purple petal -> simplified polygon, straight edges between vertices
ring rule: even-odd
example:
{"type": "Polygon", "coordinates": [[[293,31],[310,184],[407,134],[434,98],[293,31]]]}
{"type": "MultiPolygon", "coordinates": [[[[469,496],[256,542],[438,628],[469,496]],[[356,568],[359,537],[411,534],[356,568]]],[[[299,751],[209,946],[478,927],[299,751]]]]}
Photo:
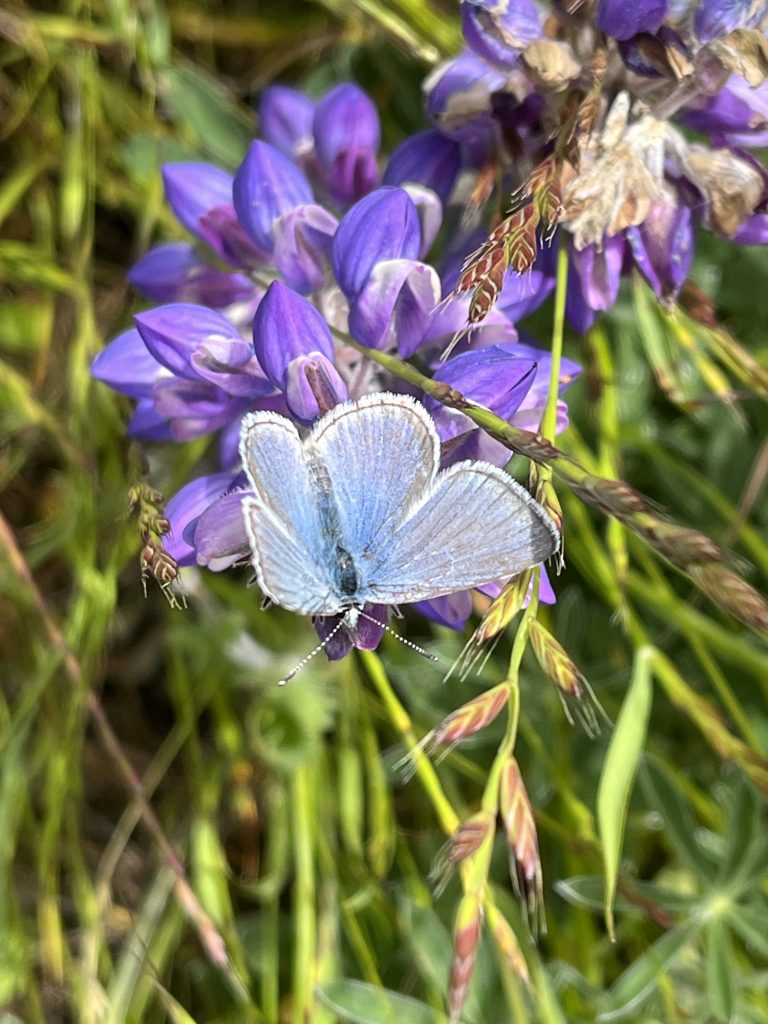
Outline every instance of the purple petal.
{"type": "Polygon", "coordinates": [[[278,150],[266,143],[257,140],[252,143],[245,159],[236,172],[233,188],[233,201],[240,223],[259,248],[271,252],[273,244],[273,226],[278,217],[299,205],[310,203],[314,200],[310,186],[301,170],[278,150]]]}
{"type": "Polygon", "coordinates": [[[184,535],[188,525],[199,517],[206,508],[232,485],[233,475],[227,471],[200,477],[187,484],[170,499],[166,507],[166,514],[171,524],[171,531],[165,542],[165,548],[180,565],[194,565],[196,560],[194,547],[184,535]]]}
{"type": "Polygon", "coordinates": [[[440,279],[433,268],[416,260],[386,260],[375,266],[369,280],[352,305],[349,317],[349,330],[354,338],[368,347],[386,349],[396,346],[403,357],[411,356],[421,344],[430,321],[430,316],[440,297],[440,279]]]}
{"type": "Polygon", "coordinates": [[[612,308],[617,299],[626,242],[624,234],[605,238],[600,249],[594,244],[586,246],[583,250],[572,249],[572,260],[584,300],[592,310],[606,310],[612,308]]]}
{"type": "Polygon", "coordinates": [[[337,230],[333,246],[333,264],[335,276],[342,290],[351,301],[363,288],[376,264],[382,260],[403,259],[417,259],[421,246],[421,232],[417,211],[408,194],[401,188],[382,187],[361,200],[344,216],[337,230]]]}
{"type": "Polygon", "coordinates": [[[251,354],[249,347],[242,339],[232,323],[220,313],[201,305],[186,303],[172,303],[136,314],[134,318],[139,332],[149,350],[155,358],[177,376],[195,381],[199,375],[192,362],[193,355],[200,349],[207,350],[214,348],[220,356],[228,345],[233,356],[228,360],[229,365],[243,365],[251,354]]]}
{"type": "MultiPolygon", "coordinates": [[[[452,296],[442,302],[433,310],[423,341],[424,347],[435,347],[442,353],[449,345],[455,336],[465,328],[468,321],[468,312],[471,296],[467,294],[458,296],[452,296]]],[[[506,315],[498,308],[494,308],[481,324],[477,325],[457,346],[457,352],[461,352],[465,347],[475,349],[503,343],[517,341],[517,331],[506,315]]]]}
{"type": "Polygon", "coordinates": [[[443,206],[437,194],[427,187],[411,183],[403,186],[416,208],[420,225],[422,242],[419,253],[420,258],[424,258],[429,251],[439,232],[443,217],[443,206]]]}
{"type": "Polygon", "coordinates": [[[413,603],[410,607],[438,624],[458,631],[463,629],[472,611],[472,600],[470,591],[462,591],[427,601],[413,603]]]}
{"type": "Polygon", "coordinates": [[[191,232],[199,237],[199,222],[201,217],[213,208],[232,201],[232,176],[220,168],[210,164],[190,162],[191,163],[170,163],[163,166],[162,171],[166,198],[178,220],[191,232]]]}
{"type": "Polygon", "coordinates": [[[170,378],[160,382],[155,386],[153,398],[157,414],[171,421],[170,427],[173,439],[179,441],[188,440],[214,432],[242,414],[247,406],[244,400],[228,395],[209,381],[203,380],[192,381],[170,378]]]}
{"type": "MultiPolygon", "coordinates": [[[[468,398],[488,408],[506,421],[512,418],[530,389],[536,375],[537,362],[516,354],[517,345],[492,346],[456,356],[440,366],[434,375],[435,379],[457,389],[468,398]]],[[[471,428],[471,423],[463,413],[447,408],[428,395],[423,402],[435,421],[441,440],[445,441],[458,436],[471,428]]]]}
{"type": "Polygon", "coordinates": [[[492,67],[471,51],[466,51],[456,58],[440,65],[425,79],[426,104],[428,114],[441,130],[459,141],[473,141],[485,139],[493,129],[491,118],[492,110],[492,94],[505,86],[506,76],[492,67]]]}
{"type": "Polygon", "coordinates": [[[233,204],[228,203],[213,208],[200,218],[199,235],[222,260],[239,267],[254,267],[270,262],[270,254],[253,243],[239,222],[233,204]]]}
{"type": "Polygon", "coordinates": [[[453,190],[461,165],[461,149],[458,142],[439,131],[432,129],[418,133],[407,139],[396,148],[389,161],[383,177],[383,184],[394,186],[415,182],[433,190],[445,205],[453,190]]]}
{"type": "Polygon", "coordinates": [[[693,257],[693,232],[691,212],[687,206],[675,206],[663,203],[656,203],[651,208],[648,216],[642,224],[628,229],[627,236],[636,264],[659,298],[671,299],[676,297],[690,270],[693,257]]]}
{"type": "Polygon", "coordinates": [[[534,268],[524,274],[507,273],[497,302],[498,308],[502,310],[511,321],[515,323],[532,313],[545,301],[555,288],[555,278],[544,271],[534,268]]]}
{"type": "Polygon", "coordinates": [[[321,354],[317,353],[310,356],[299,356],[288,364],[285,377],[285,397],[288,408],[293,417],[305,426],[311,425],[320,416],[349,397],[346,385],[331,361],[321,354]]]}
{"type": "Polygon", "coordinates": [[[642,32],[653,34],[659,29],[667,14],[670,0],[647,0],[643,3],[639,3],[635,0],[600,0],[597,12],[597,24],[601,31],[619,40],[626,40],[642,32]]]}
{"type": "Polygon", "coordinates": [[[726,144],[733,146],[763,147],[768,144],[768,82],[753,88],[740,76],[734,74],[716,96],[708,97],[701,109],[688,109],[681,114],[681,122],[696,131],[724,135],[726,144]]]}
{"type": "Polygon", "coordinates": [[[318,160],[325,173],[328,186],[333,196],[342,203],[354,202],[369,192],[378,180],[377,156],[380,140],[380,130],[378,114],[369,96],[353,83],[342,83],[329,91],[317,106],[314,117],[313,132],[318,160]]]}
{"type": "Polygon", "coordinates": [[[274,281],[269,287],[257,310],[253,324],[254,349],[259,362],[270,381],[278,388],[283,388],[288,365],[299,356],[320,353],[332,363],[334,353],[332,336],[328,325],[315,307],[291,289],[278,281],[274,281]]]}
{"type": "Polygon", "coordinates": [[[200,377],[211,382],[231,396],[252,397],[272,395],[275,391],[273,384],[266,378],[251,346],[243,342],[234,344],[228,340],[212,341],[199,348],[191,357],[191,364],[200,377]]]}
{"type": "Polygon", "coordinates": [[[590,330],[596,319],[596,313],[587,303],[583,293],[580,276],[572,260],[570,260],[568,270],[568,279],[566,297],[566,315],[569,322],[577,333],[584,335],[590,330]]]}
{"type": "Polygon", "coordinates": [[[259,105],[259,114],[261,134],[265,141],[292,159],[298,159],[312,149],[312,127],[316,104],[301,92],[288,87],[277,85],[266,88],[262,93],[259,105]]]}
{"type": "Polygon", "coordinates": [[[130,270],[127,276],[131,284],[149,298],[161,302],[189,301],[218,309],[246,299],[254,293],[254,287],[250,279],[241,274],[225,273],[207,265],[197,255],[193,246],[186,243],[171,243],[155,247],[142,257],[130,270]]]}
{"type": "Polygon", "coordinates": [[[126,429],[127,435],[141,440],[154,441],[160,441],[175,440],[167,418],[156,411],[153,399],[142,398],[138,402],[126,429]]]}
{"type": "Polygon", "coordinates": [[[694,18],[694,27],[700,42],[705,43],[724,36],[735,29],[757,26],[766,13],[765,3],[757,3],[753,0],[701,0],[696,6],[694,18]]]}
{"type": "Polygon", "coordinates": [[[463,35],[467,43],[475,53],[494,64],[508,69],[517,63],[521,51],[529,42],[542,36],[539,12],[533,0],[461,0],[460,8],[463,35]]]}
{"type": "Polygon", "coordinates": [[[221,571],[236,563],[249,558],[250,548],[242,507],[243,499],[249,496],[251,492],[244,490],[237,490],[216,499],[203,510],[194,526],[193,542],[197,563],[206,567],[215,572],[221,571]]]}
{"type": "Polygon", "coordinates": [[[754,214],[749,217],[741,224],[730,240],[738,244],[749,245],[763,245],[768,244],[768,214],[762,213],[760,214],[754,214]]]}
{"type": "Polygon", "coordinates": [[[320,289],[326,282],[331,261],[332,242],[338,223],[335,217],[319,205],[309,204],[297,207],[280,217],[274,225],[274,264],[291,287],[304,293],[320,289]]]}
{"type": "Polygon", "coordinates": [[[107,384],[115,390],[134,398],[150,398],[155,383],[162,376],[166,376],[168,372],[150,353],[137,329],[129,329],[116,337],[96,356],[92,364],[91,371],[93,377],[107,384]]]}

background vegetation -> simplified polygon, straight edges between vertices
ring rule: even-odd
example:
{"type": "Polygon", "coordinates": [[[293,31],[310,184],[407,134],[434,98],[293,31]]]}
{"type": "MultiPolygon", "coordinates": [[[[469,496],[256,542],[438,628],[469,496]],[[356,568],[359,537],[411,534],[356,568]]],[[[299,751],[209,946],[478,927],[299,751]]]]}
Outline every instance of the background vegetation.
{"type": "MultiPolygon", "coordinates": [[[[254,127],[251,99],[274,78],[316,90],[351,76],[372,93],[383,117],[385,148],[422,124],[419,83],[431,64],[461,42],[453,4],[416,0],[239,3],[69,2],[9,7],[1,15],[0,374],[0,1022],[173,1022],[342,1021],[420,1023],[443,1021],[458,879],[438,895],[428,876],[448,830],[476,809],[505,725],[501,719],[439,760],[404,772],[402,757],[450,712],[506,677],[512,638],[504,637],[480,675],[442,682],[465,638],[435,628],[436,667],[387,640],[378,653],[330,665],[317,658],[284,690],[274,683],[314,642],[310,627],[276,608],[262,614],[244,574],[184,575],[190,610],[171,611],[157,588],[141,596],[136,525],[127,515],[127,492],[142,470],[123,433],[129,405],[89,377],[90,360],[139,308],[123,274],[153,240],[180,236],[163,202],[158,167],[164,160],[196,157],[236,167],[254,127]]],[[[555,688],[526,653],[517,756],[536,812],[545,882],[546,934],[533,943],[512,893],[501,841],[492,859],[493,899],[518,934],[533,979],[528,990],[485,935],[464,1021],[765,1021],[768,1017],[768,843],[763,805],[768,786],[768,665],[763,641],[709,604],[625,528],[609,523],[560,486],[565,511],[567,566],[543,620],[578,664],[613,722],[629,693],[613,765],[620,781],[633,766],[633,743],[645,750],[627,818],[618,880],[616,943],[603,925],[603,863],[595,802],[612,730],[592,739],[566,721],[555,688]]],[[[567,337],[566,352],[587,368],[570,395],[574,422],[561,444],[590,470],[630,480],[673,516],[733,549],[755,587],[768,575],[766,403],[766,252],[701,239],[693,278],[712,298],[726,333],[661,313],[636,281],[588,343],[567,337]]],[[[149,447],[149,480],[170,493],[190,477],[208,442],[149,447]]],[[[623,797],[614,797],[601,837],[617,855],[623,797]]],[[[532,326],[544,343],[551,331],[551,302],[532,326]]],[[[413,617],[408,635],[429,642],[428,625],[413,617]]]]}

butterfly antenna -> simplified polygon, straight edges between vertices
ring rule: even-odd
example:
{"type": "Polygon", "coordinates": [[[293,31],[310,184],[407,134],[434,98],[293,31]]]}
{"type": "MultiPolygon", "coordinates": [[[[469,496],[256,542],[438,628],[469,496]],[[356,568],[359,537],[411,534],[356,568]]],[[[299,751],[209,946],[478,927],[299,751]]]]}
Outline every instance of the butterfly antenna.
{"type": "Polygon", "coordinates": [[[331,640],[345,624],[344,619],[341,619],[321,643],[312,650],[287,674],[279,680],[278,685],[283,686],[299,672],[314,656],[323,651],[331,640]]]}
{"type": "Polygon", "coordinates": [[[402,636],[385,623],[366,613],[360,609],[358,614],[362,617],[378,625],[406,646],[414,650],[429,660],[435,662],[439,661],[438,657],[428,652],[423,648],[402,636]]]}

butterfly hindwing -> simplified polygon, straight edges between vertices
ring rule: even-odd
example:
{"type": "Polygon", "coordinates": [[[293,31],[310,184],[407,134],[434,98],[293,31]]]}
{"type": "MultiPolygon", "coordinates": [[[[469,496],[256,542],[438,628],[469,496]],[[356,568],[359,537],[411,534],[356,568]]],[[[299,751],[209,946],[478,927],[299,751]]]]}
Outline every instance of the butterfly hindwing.
{"type": "Polygon", "coordinates": [[[398,529],[387,549],[382,551],[371,571],[371,599],[384,604],[407,603],[426,600],[512,576],[548,558],[559,549],[560,538],[552,520],[520,485],[495,466],[480,462],[462,462],[440,474],[419,505],[398,529]]]}
{"type": "Polygon", "coordinates": [[[243,499],[243,512],[259,586],[266,595],[285,608],[303,614],[319,613],[328,614],[337,609],[332,586],[332,571],[320,516],[320,510],[301,440],[294,425],[284,417],[268,412],[256,412],[245,418],[241,438],[241,456],[254,496],[243,499]]]}

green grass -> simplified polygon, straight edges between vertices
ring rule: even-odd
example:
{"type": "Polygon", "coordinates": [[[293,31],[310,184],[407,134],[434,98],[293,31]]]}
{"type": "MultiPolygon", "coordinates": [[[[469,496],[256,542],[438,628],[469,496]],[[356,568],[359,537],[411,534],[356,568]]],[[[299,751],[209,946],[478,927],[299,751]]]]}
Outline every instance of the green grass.
{"type": "MultiPolygon", "coordinates": [[[[317,658],[285,689],[274,682],[314,644],[310,626],[277,608],[262,613],[244,575],[185,572],[189,611],[171,611],[157,588],[141,596],[136,526],[127,514],[128,490],[139,478],[139,459],[123,435],[129,405],[89,377],[90,360],[139,306],[124,282],[125,268],[155,239],[181,236],[163,202],[157,167],[165,159],[196,156],[234,166],[251,132],[250,96],[275,76],[318,90],[350,74],[370,89],[383,113],[386,144],[421,124],[419,83],[431,61],[459,45],[451,4],[398,2],[138,5],[94,0],[40,10],[15,4],[2,18],[3,179],[0,185],[0,648],[0,1021],[200,1024],[352,1021],[409,1024],[444,1021],[454,915],[484,900],[487,923],[463,1020],[524,1022],[765,1020],[768,1016],[765,795],[768,791],[768,661],[764,639],[718,606],[648,545],[648,522],[610,520],[584,501],[579,480],[624,479],[651,497],[672,521],[703,532],[735,553],[730,565],[762,591],[768,574],[768,505],[765,501],[768,355],[763,293],[768,266],[766,251],[703,241],[694,276],[710,293],[730,336],[660,312],[639,282],[626,282],[620,303],[586,342],[565,336],[565,352],[588,368],[571,392],[572,426],[557,442],[570,459],[551,463],[566,523],[566,559],[556,607],[539,610],[539,619],[589,681],[615,727],[592,739],[567,723],[556,688],[524,643],[533,610],[508,627],[480,675],[442,680],[466,639],[408,616],[408,636],[431,643],[441,661],[435,667],[388,639],[379,651],[330,665],[317,658]],[[547,934],[532,942],[512,892],[502,836],[487,840],[439,895],[428,876],[448,832],[494,801],[499,776],[513,750],[535,809],[543,867],[547,934]],[[457,708],[506,680],[509,711],[442,757],[424,755],[419,742],[457,708]],[[615,943],[604,925],[605,880],[615,896],[615,943]],[[517,944],[528,962],[530,989],[509,966],[517,944]]],[[[211,452],[203,443],[148,448],[151,483],[171,494],[211,452]]],[[[552,335],[552,303],[534,318],[542,341],[552,335]]]]}

